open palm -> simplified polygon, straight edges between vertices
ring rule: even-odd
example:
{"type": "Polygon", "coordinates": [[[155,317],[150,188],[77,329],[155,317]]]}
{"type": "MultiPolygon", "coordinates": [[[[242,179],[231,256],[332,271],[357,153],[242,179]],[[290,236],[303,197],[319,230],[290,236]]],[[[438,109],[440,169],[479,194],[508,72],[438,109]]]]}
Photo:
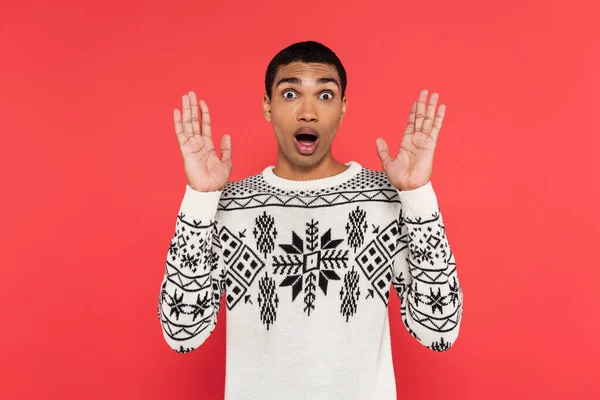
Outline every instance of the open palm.
{"type": "Polygon", "coordinates": [[[232,168],[231,156],[232,152],[230,135],[226,134],[222,136],[220,146],[221,158],[219,158],[214,146],[212,136],[209,111],[205,102],[201,100],[200,107],[202,114],[200,127],[197,97],[191,90],[187,95],[182,96],[183,121],[178,109],[174,109],[174,122],[176,135],[183,158],[185,171],[188,183],[192,189],[204,192],[221,190],[227,184],[232,168]]]}
{"type": "Polygon", "coordinates": [[[433,166],[434,152],[445,111],[445,105],[441,105],[434,120],[435,110],[438,98],[437,92],[432,94],[429,105],[427,105],[427,90],[422,90],[418,100],[413,103],[398,153],[395,157],[391,157],[386,142],[381,138],[377,138],[376,142],[378,154],[382,162],[382,167],[391,183],[399,190],[412,190],[427,184],[430,179],[433,166]]]}

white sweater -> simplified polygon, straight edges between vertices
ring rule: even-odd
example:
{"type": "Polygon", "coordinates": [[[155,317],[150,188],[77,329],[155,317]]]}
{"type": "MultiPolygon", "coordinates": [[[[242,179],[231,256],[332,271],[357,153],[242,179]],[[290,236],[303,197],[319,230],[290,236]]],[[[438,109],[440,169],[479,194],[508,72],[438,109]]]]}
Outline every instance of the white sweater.
{"type": "Polygon", "coordinates": [[[401,302],[399,317],[411,335],[423,345],[435,351],[445,351],[456,341],[459,331],[463,298],[452,253],[449,247],[436,196],[430,182],[414,190],[401,191],[392,186],[384,172],[368,169],[351,160],[348,169],[337,175],[316,180],[296,181],[277,177],[270,166],[260,173],[226,185],[221,192],[197,192],[187,185],[166,259],[166,269],[158,300],[158,314],[166,342],[175,352],[186,353],[198,348],[214,331],[223,294],[227,308],[225,399],[301,400],[396,400],[396,389],[391,350],[387,307],[392,285],[401,302]]]}

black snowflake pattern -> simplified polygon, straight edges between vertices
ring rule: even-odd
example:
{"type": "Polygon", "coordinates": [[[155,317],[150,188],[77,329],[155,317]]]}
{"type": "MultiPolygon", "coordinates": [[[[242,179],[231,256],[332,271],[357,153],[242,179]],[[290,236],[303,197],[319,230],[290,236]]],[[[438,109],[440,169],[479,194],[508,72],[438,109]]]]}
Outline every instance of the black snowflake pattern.
{"type": "Polygon", "coordinates": [[[293,302],[304,288],[304,310],[310,316],[311,311],[315,309],[316,289],[317,283],[323,294],[327,296],[327,291],[330,280],[340,280],[340,277],[334,269],[347,268],[348,256],[348,250],[335,250],[343,241],[343,239],[331,239],[331,229],[327,230],[319,239],[318,222],[313,219],[306,224],[305,240],[292,230],[292,243],[278,245],[287,254],[273,256],[273,273],[278,274],[284,274],[289,275],[281,282],[280,286],[291,286],[293,302]]]}
{"type": "Polygon", "coordinates": [[[431,218],[423,220],[422,216],[412,219],[405,217],[401,217],[405,223],[411,225],[410,234],[410,248],[411,256],[418,265],[427,263],[433,266],[440,259],[448,259],[448,254],[447,250],[448,246],[445,234],[445,229],[441,221],[439,209],[438,211],[432,214],[431,218]],[[435,229],[430,225],[435,222],[438,224],[435,229]]]}
{"type": "MultiPolygon", "coordinates": [[[[205,236],[203,231],[207,227],[199,226],[195,226],[184,220],[185,215],[180,215],[181,222],[178,221],[177,229],[172,237],[168,252],[171,261],[179,260],[179,266],[183,269],[188,269],[194,273],[198,271],[198,267],[201,266],[205,268],[210,267],[214,268],[218,256],[211,247],[211,242],[205,236]]],[[[216,224],[213,224],[213,231],[216,224]]]]}
{"type": "Polygon", "coordinates": [[[211,299],[208,291],[204,291],[203,294],[198,294],[195,304],[186,303],[183,301],[184,295],[182,290],[178,295],[177,288],[172,296],[165,292],[163,292],[163,300],[170,308],[169,316],[175,315],[175,319],[178,320],[182,314],[192,316],[194,322],[198,316],[204,317],[205,311],[212,306],[211,299]]]}

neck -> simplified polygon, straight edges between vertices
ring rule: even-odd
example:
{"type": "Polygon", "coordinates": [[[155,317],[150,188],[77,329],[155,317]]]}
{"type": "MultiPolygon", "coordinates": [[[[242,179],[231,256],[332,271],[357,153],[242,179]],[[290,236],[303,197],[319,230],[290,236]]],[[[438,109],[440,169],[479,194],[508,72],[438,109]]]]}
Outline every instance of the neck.
{"type": "Polygon", "coordinates": [[[298,181],[326,178],[343,172],[349,168],[349,166],[336,160],[330,155],[313,164],[309,162],[305,165],[302,165],[293,163],[283,155],[278,155],[275,167],[272,172],[279,177],[290,180],[300,180],[298,181]]]}

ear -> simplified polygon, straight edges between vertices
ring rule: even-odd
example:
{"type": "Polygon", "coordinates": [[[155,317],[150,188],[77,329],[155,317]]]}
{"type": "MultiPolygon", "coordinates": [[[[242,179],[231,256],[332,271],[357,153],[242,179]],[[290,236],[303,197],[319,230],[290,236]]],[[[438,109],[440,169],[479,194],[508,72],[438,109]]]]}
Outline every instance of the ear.
{"type": "Polygon", "coordinates": [[[263,99],[263,111],[265,119],[269,122],[271,122],[271,111],[270,100],[267,93],[265,93],[263,99]]]}
{"type": "Polygon", "coordinates": [[[342,122],[347,108],[347,95],[344,95],[343,99],[342,100],[342,110],[340,119],[340,123],[342,122]]]}

